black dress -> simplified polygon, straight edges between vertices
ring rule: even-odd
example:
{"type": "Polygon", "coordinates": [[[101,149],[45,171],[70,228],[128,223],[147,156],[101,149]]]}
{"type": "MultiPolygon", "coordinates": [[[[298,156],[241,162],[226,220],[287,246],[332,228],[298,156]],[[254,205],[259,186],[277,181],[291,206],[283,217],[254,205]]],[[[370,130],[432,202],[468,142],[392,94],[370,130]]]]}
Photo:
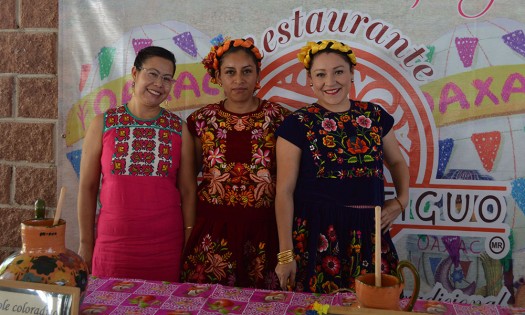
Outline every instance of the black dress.
{"type": "MultiPolygon", "coordinates": [[[[292,228],[295,254],[297,259],[298,267],[296,278],[297,291],[328,293],[341,288],[355,289],[354,278],[363,273],[374,272],[374,239],[375,233],[374,206],[382,206],[384,202],[384,186],[382,136],[386,135],[392,128],[394,120],[384,109],[374,103],[352,101],[349,111],[334,113],[317,104],[308,105],[288,116],[278,130],[277,135],[291,142],[302,150],[299,174],[294,195],[294,219],[292,228]]],[[[382,237],[382,273],[391,273],[397,267],[398,257],[390,237],[388,233],[382,237]]]]}

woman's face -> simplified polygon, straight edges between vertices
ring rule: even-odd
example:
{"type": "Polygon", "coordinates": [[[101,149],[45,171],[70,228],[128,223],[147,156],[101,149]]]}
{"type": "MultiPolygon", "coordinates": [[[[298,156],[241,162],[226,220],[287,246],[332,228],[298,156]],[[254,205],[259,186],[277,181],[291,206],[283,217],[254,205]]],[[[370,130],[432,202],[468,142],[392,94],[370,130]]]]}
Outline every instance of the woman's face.
{"type": "Polygon", "coordinates": [[[143,64],[141,68],[132,68],[132,74],[135,84],[134,91],[134,95],[137,99],[137,104],[152,107],[159,106],[168,96],[174,81],[172,77],[174,72],[173,64],[169,60],[155,56],[147,59],[143,64]]]}
{"type": "Polygon", "coordinates": [[[247,102],[251,102],[252,97],[259,77],[257,71],[256,65],[252,57],[249,53],[242,50],[231,52],[222,57],[220,68],[216,78],[218,83],[222,84],[225,95],[231,101],[239,103],[247,102]]]}
{"type": "Polygon", "coordinates": [[[347,107],[349,103],[348,99],[349,89],[354,75],[353,70],[343,56],[337,53],[328,52],[319,54],[314,57],[309,73],[309,79],[311,80],[313,91],[317,97],[319,104],[329,109],[337,107],[347,107]]]}

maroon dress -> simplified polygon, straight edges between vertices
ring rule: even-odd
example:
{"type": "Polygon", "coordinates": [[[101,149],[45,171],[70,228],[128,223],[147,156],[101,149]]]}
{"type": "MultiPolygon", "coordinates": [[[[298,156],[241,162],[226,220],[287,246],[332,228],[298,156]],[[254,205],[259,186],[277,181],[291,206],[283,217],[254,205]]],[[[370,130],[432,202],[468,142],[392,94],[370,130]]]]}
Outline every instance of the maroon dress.
{"type": "Polygon", "coordinates": [[[274,271],[278,246],[278,239],[274,207],[275,187],[275,131],[289,111],[277,104],[263,100],[255,111],[244,114],[234,114],[224,109],[224,101],[203,107],[189,116],[187,122],[190,131],[194,136],[199,137],[202,144],[202,181],[198,188],[197,218],[183,256],[181,280],[186,282],[203,283],[218,283],[229,286],[250,287],[273,289],[278,288],[278,280],[274,271]]]}

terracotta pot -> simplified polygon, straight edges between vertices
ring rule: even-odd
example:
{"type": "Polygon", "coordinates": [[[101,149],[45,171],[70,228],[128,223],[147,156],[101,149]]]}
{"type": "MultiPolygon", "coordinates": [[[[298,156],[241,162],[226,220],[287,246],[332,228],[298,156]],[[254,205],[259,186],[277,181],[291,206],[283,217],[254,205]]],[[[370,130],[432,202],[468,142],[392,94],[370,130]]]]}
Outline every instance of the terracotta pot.
{"type": "Polygon", "coordinates": [[[62,220],[55,226],[53,226],[53,219],[32,219],[21,222],[21,229],[22,247],[20,251],[16,252],[7,258],[0,266],[0,279],[12,280],[79,287],[81,292],[81,298],[83,297],[87,287],[88,279],[88,267],[82,258],[74,252],[65,248],[65,236],[66,222],[62,220]]]}
{"type": "Polygon", "coordinates": [[[402,270],[406,268],[411,272],[414,278],[414,288],[412,296],[409,302],[402,311],[412,311],[414,305],[417,299],[419,293],[420,283],[419,275],[415,267],[409,261],[400,261],[396,269],[398,277],[391,275],[381,274],[381,286],[375,286],[375,273],[369,273],[356,277],[356,296],[360,307],[401,311],[400,304],[400,296],[404,287],[404,280],[402,270]]]}

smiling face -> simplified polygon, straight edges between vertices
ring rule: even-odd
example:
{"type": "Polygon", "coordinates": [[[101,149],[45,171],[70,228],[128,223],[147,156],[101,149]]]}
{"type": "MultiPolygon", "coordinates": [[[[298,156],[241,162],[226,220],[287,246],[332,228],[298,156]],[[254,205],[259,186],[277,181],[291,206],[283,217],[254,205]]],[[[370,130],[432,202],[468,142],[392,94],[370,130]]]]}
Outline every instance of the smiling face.
{"type": "Polygon", "coordinates": [[[331,111],[343,111],[348,109],[349,103],[348,99],[349,89],[354,75],[354,71],[347,60],[340,54],[333,52],[323,52],[318,54],[313,58],[308,76],[312,84],[313,92],[317,96],[319,104],[331,111]]]}
{"type": "Polygon", "coordinates": [[[217,82],[222,85],[226,97],[231,101],[237,103],[251,103],[253,94],[259,77],[254,59],[249,53],[243,50],[238,50],[225,55],[221,58],[219,71],[216,76],[217,82]]]}
{"type": "Polygon", "coordinates": [[[144,62],[140,68],[132,67],[132,74],[135,84],[134,91],[134,98],[136,98],[136,103],[148,107],[158,107],[167,98],[172,87],[172,82],[166,79],[173,77],[174,67],[172,62],[162,57],[153,56],[144,61],[144,62]]]}

